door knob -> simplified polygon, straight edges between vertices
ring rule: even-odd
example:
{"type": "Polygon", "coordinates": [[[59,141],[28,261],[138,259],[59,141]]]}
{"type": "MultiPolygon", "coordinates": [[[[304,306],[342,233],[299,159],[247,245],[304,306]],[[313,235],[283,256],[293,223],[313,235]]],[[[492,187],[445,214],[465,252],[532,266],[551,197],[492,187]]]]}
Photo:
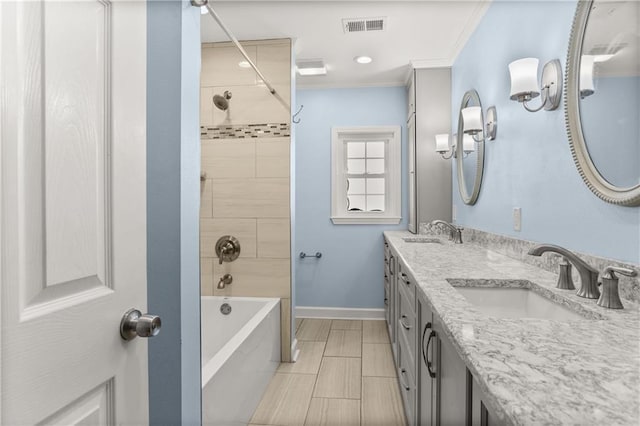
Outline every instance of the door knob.
{"type": "Polygon", "coordinates": [[[138,309],[129,309],[123,316],[120,325],[120,335],[125,340],[131,340],[137,337],[151,337],[155,336],[160,332],[161,326],[161,317],[147,314],[143,315],[138,309]]]}

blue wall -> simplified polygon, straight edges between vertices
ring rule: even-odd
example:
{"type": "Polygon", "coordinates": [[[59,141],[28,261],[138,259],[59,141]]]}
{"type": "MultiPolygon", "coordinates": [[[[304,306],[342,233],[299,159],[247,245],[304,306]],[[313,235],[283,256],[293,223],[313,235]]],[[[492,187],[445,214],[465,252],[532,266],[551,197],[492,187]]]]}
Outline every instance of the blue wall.
{"type": "Polygon", "coordinates": [[[199,170],[200,166],[199,111],[200,51],[200,11],[185,1],[156,0],[147,2],[147,261],[148,311],[163,318],[161,334],[149,340],[149,418],[152,425],[201,425],[199,239],[199,170]]]}
{"type": "Polygon", "coordinates": [[[452,108],[456,126],[460,101],[465,91],[474,88],[479,92],[484,108],[496,104],[498,115],[498,135],[496,140],[487,143],[484,181],[477,204],[473,206],[465,206],[459,197],[454,170],[454,201],[457,211],[457,222],[464,226],[535,241],[555,243],[582,252],[640,264],[640,208],[620,207],[605,203],[591,193],[581,179],[573,162],[565,129],[563,103],[557,111],[532,113],[525,111],[521,104],[509,100],[509,81],[508,64],[513,60],[525,57],[538,57],[542,63],[558,57],[564,68],[572,21],[576,5],[576,1],[494,1],[455,62],[452,72],[452,108]],[[512,216],[513,207],[522,207],[522,232],[514,232],[512,216]]]}
{"type": "Polygon", "coordinates": [[[319,261],[314,258],[302,260],[296,257],[296,306],[367,308],[383,308],[383,242],[382,231],[390,229],[406,229],[407,204],[406,159],[406,95],[404,87],[386,87],[382,88],[331,89],[297,90],[297,103],[305,107],[299,117],[302,121],[296,125],[296,195],[295,252],[304,251],[308,253],[322,252],[323,256],[319,261]],[[331,128],[335,126],[371,126],[376,125],[402,125],[402,162],[403,166],[402,189],[403,200],[402,221],[400,225],[333,225],[330,219],[331,211],[331,128]]]}
{"type": "Polygon", "coordinates": [[[595,79],[595,93],[580,101],[580,114],[583,119],[582,128],[589,142],[589,152],[597,168],[610,183],[623,187],[629,187],[640,184],[640,98],[632,94],[640,94],[640,77],[600,77],[595,79]],[[620,153],[625,153],[625,155],[616,155],[620,153]]]}

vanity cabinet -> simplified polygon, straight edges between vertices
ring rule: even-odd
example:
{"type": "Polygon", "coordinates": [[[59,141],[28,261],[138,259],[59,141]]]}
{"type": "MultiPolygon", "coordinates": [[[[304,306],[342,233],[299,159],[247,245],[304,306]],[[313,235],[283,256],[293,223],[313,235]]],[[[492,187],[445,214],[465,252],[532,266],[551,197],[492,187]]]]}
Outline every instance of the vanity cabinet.
{"type": "Polygon", "coordinates": [[[436,398],[437,410],[436,410],[438,425],[464,425],[466,421],[467,397],[467,369],[465,364],[457,352],[449,338],[445,335],[441,319],[436,315],[434,315],[433,324],[434,337],[437,341],[435,348],[437,354],[435,355],[436,365],[435,372],[437,385],[436,398]]]}
{"type": "Polygon", "coordinates": [[[440,154],[435,152],[435,134],[451,133],[451,68],[431,68],[429,69],[412,69],[407,86],[408,112],[407,116],[408,148],[408,171],[409,203],[408,228],[411,233],[419,232],[419,225],[439,218],[451,222],[452,194],[451,161],[443,160],[440,154]]]}
{"type": "Polygon", "coordinates": [[[468,413],[468,426],[500,426],[504,424],[495,416],[489,408],[486,402],[486,398],[484,394],[481,390],[476,380],[471,373],[467,370],[467,385],[470,392],[468,406],[470,413],[468,413]]]}
{"type": "Polygon", "coordinates": [[[431,425],[465,425],[467,421],[466,413],[467,407],[467,371],[466,366],[458,354],[444,331],[442,323],[438,315],[434,314],[427,299],[419,292],[417,300],[419,329],[417,375],[419,379],[417,391],[419,403],[417,414],[420,426],[431,425]]]}
{"type": "Polygon", "coordinates": [[[416,309],[416,282],[409,272],[407,266],[401,261],[397,261],[397,288],[396,335],[398,355],[396,359],[396,365],[402,399],[408,424],[413,425],[420,424],[417,420],[417,413],[418,401],[417,396],[418,380],[416,365],[417,320],[416,309]]]}
{"type": "Polygon", "coordinates": [[[397,359],[396,323],[395,316],[396,318],[397,290],[397,255],[385,239],[384,246],[384,300],[385,316],[394,359],[397,359]]]}
{"type": "Polygon", "coordinates": [[[418,402],[417,413],[418,424],[422,426],[429,426],[436,425],[436,412],[435,408],[437,387],[435,370],[434,361],[435,348],[437,344],[433,327],[433,311],[423,295],[419,294],[417,300],[417,306],[419,342],[417,369],[418,384],[417,393],[417,398],[418,402]]]}
{"type": "Polygon", "coordinates": [[[385,239],[385,315],[392,344],[400,391],[408,424],[424,426],[454,425],[483,426],[498,424],[485,402],[485,397],[446,333],[441,319],[433,310],[429,301],[420,289],[406,264],[401,260],[391,245],[385,239]]]}

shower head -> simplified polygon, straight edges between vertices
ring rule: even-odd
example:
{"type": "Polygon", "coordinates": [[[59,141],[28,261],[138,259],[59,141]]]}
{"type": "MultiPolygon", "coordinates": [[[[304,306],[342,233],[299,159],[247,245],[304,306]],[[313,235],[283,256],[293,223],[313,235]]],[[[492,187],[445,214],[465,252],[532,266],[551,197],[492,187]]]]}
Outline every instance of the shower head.
{"type": "Polygon", "coordinates": [[[229,101],[232,97],[232,93],[228,91],[225,91],[223,95],[214,94],[213,98],[213,102],[215,106],[219,109],[223,111],[227,110],[229,106],[229,101]]]}

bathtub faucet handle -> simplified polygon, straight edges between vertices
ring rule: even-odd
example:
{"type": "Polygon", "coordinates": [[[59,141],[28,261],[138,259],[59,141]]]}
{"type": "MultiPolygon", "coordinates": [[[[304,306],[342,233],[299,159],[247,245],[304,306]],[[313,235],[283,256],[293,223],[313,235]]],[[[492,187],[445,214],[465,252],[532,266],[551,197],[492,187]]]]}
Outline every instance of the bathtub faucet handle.
{"type": "Polygon", "coordinates": [[[227,273],[228,274],[225,274],[221,277],[217,286],[218,289],[223,289],[228,285],[229,285],[233,282],[233,278],[231,274],[227,273]]]}

